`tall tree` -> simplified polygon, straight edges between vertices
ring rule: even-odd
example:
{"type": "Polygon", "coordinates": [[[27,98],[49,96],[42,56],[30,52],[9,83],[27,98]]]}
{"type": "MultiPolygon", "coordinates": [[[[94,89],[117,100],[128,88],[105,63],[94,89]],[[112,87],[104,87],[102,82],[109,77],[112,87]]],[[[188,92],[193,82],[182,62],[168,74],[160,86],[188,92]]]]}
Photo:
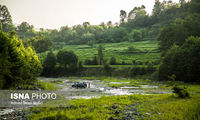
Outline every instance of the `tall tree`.
{"type": "Polygon", "coordinates": [[[109,28],[112,26],[112,22],[110,21],[109,22],[108,20],[107,25],[109,28]]]}
{"type": "Polygon", "coordinates": [[[0,31],[1,29],[5,32],[8,32],[14,30],[14,25],[12,23],[12,19],[10,13],[5,5],[0,5],[0,31]]]}
{"type": "Polygon", "coordinates": [[[155,3],[153,8],[152,15],[157,18],[160,13],[162,10],[163,9],[162,4],[159,0],[155,0],[155,3]]]}
{"type": "Polygon", "coordinates": [[[99,45],[98,50],[98,57],[99,63],[100,65],[104,65],[105,60],[104,62],[104,60],[103,47],[102,45],[99,45]]]}
{"type": "Polygon", "coordinates": [[[99,26],[102,26],[105,30],[106,28],[106,24],[103,22],[101,22],[99,26]]]}
{"type": "Polygon", "coordinates": [[[127,16],[127,15],[126,11],[122,10],[120,10],[120,15],[121,21],[120,19],[121,23],[124,23],[127,16]]]}
{"type": "Polygon", "coordinates": [[[30,47],[26,48],[25,49],[21,41],[13,34],[8,35],[1,31],[0,32],[0,79],[1,77],[0,87],[7,88],[12,88],[18,86],[18,87],[25,84],[33,84],[36,79],[35,77],[38,76],[42,69],[41,63],[36,55],[36,54],[30,47]]]}
{"type": "Polygon", "coordinates": [[[84,22],[83,24],[84,28],[86,28],[90,26],[90,23],[88,22],[84,22]]]}
{"type": "Polygon", "coordinates": [[[44,69],[42,74],[45,76],[47,76],[52,75],[55,69],[56,65],[56,58],[55,54],[51,51],[50,51],[47,56],[44,62],[44,69]]]}
{"type": "Polygon", "coordinates": [[[133,7],[135,8],[131,10],[128,15],[128,20],[132,20],[136,18],[141,16],[145,16],[147,12],[145,10],[146,7],[143,5],[140,7],[133,7]]]}

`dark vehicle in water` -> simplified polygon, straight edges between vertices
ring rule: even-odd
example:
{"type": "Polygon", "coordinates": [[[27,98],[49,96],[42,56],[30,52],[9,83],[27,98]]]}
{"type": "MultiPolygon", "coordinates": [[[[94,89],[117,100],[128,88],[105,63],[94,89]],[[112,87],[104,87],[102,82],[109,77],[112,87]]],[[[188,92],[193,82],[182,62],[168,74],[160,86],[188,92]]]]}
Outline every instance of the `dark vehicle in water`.
{"type": "Polygon", "coordinates": [[[87,83],[83,82],[77,82],[71,86],[74,88],[87,88],[88,84],[87,86],[87,83]]]}

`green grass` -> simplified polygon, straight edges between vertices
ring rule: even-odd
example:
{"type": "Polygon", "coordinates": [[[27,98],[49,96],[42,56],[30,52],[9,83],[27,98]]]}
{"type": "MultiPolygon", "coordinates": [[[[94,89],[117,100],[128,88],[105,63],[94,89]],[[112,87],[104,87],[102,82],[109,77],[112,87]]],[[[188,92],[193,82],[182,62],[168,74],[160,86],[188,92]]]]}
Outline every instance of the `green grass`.
{"type": "MultiPolygon", "coordinates": [[[[105,49],[104,51],[105,57],[106,59],[110,60],[111,57],[115,57],[117,60],[117,62],[121,62],[124,61],[127,63],[132,63],[132,60],[140,61],[144,62],[149,61],[156,61],[160,59],[160,52],[157,50],[158,46],[158,42],[156,41],[140,41],[138,42],[129,42],[111,43],[106,43],[102,44],[105,49]],[[126,51],[130,46],[134,46],[137,49],[141,51],[142,52],[138,52],[128,53],[126,51]]],[[[94,56],[97,55],[97,49],[99,45],[100,44],[96,44],[92,47],[87,46],[89,45],[66,45],[62,48],[65,50],[72,51],[78,56],[81,61],[83,61],[86,59],[93,59],[94,56]]],[[[54,53],[56,53],[60,50],[55,50],[54,53]]],[[[47,53],[45,53],[41,54],[38,56],[43,55],[47,53]]]]}
{"type": "MultiPolygon", "coordinates": [[[[172,88],[172,87],[167,84],[169,83],[163,82],[165,83],[157,81],[156,82],[151,80],[134,79],[130,79],[120,78],[119,79],[115,78],[105,78],[101,80],[108,84],[108,86],[115,88],[126,87],[139,87],[135,89],[149,89],[149,88],[141,88],[141,85],[149,85],[158,86],[159,88],[168,89],[168,90],[172,88]],[[111,82],[120,82],[118,83],[109,83],[111,82]],[[121,82],[123,83],[120,83],[121,82]]],[[[151,89],[153,88],[150,88],[150,90],[151,89]]]]}
{"type": "Polygon", "coordinates": [[[44,82],[38,81],[38,83],[37,83],[40,88],[44,90],[58,90],[59,88],[53,83],[48,82],[44,82]]]}
{"type": "Polygon", "coordinates": [[[198,120],[200,117],[199,113],[200,111],[200,104],[199,102],[200,98],[200,94],[192,94],[192,98],[182,99],[178,98],[174,95],[169,94],[161,95],[138,95],[134,95],[124,96],[114,96],[97,98],[89,99],[90,100],[82,99],[74,100],[70,101],[70,106],[62,108],[36,108],[41,110],[38,114],[35,113],[30,116],[31,119],[45,119],[49,118],[56,119],[75,120],[79,119],[86,120],[105,120],[111,118],[122,119],[125,114],[130,113],[134,113],[130,115],[138,120],[147,120],[151,119],[156,120],[198,120]]]}
{"type": "MultiPolygon", "coordinates": [[[[131,115],[134,119],[139,120],[143,119],[144,120],[150,120],[148,119],[157,120],[196,120],[200,119],[200,101],[199,103],[200,97],[200,85],[196,84],[186,84],[181,82],[180,84],[186,86],[191,95],[191,98],[183,98],[185,99],[178,98],[176,94],[170,94],[148,95],[143,95],[139,94],[119,96],[103,96],[99,98],[85,99],[78,99],[69,101],[69,105],[62,107],[50,107],[44,108],[36,107],[30,110],[34,113],[30,115],[29,118],[34,120],[43,119],[49,119],[78,120],[76,119],[83,120],[106,120],[110,118],[117,119],[123,119],[123,118],[131,115]],[[40,112],[33,112],[38,111],[40,112]]],[[[130,83],[114,84],[110,84],[116,87],[123,86],[139,86],[144,84],[147,85],[158,85],[162,89],[171,90],[173,86],[170,86],[170,82],[157,82],[150,80],[139,80],[122,78],[102,77],[97,78],[95,77],[83,77],[78,79],[101,80],[106,83],[113,82],[128,82],[130,83]]],[[[71,77],[70,80],[76,79],[75,77],[71,77]]],[[[60,101],[55,103],[59,104],[60,101]]],[[[143,89],[148,89],[147,87],[143,89]]]]}
{"type": "Polygon", "coordinates": [[[53,80],[49,82],[52,83],[59,84],[64,82],[61,80],[53,80]]]}

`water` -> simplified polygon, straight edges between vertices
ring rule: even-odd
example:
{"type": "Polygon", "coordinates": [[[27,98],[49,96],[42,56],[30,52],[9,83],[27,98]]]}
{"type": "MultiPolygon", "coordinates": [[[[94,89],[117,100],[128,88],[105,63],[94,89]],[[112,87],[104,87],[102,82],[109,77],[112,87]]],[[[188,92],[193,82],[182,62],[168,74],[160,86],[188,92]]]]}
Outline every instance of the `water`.
{"type": "MultiPolygon", "coordinates": [[[[60,78],[38,78],[39,80],[47,82],[52,82],[58,80],[60,83],[55,84],[60,87],[59,91],[62,93],[64,93],[63,95],[68,99],[85,99],[98,98],[102,96],[102,95],[107,96],[125,95],[138,94],[147,94],[145,95],[154,94],[168,94],[172,92],[168,91],[167,91],[163,89],[160,89],[159,86],[151,85],[130,86],[125,86],[118,88],[113,88],[108,86],[107,84],[126,84],[130,82],[106,82],[106,83],[99,80],[87,80],[79,79],[69,80],[68,78],[62,77],[60,78]],[[91,86],[84,89],[80,89],[72,88],[72,85],[76,82],[85,82],[90,85],[91,86]]],[[[17,111],[17,110],[6,108],[4,109],[0,109],[0,116],[12,113],[13,112],[17,111]]]]}
{"type": "Polygon", "coordinates": [[[5,115],[13,112],[15,110],[7,108],[5,109],[0,109],[0,116],[3,115],[5,115]]]}
{"type": "Polygon", "coordinates": [[[67,78],[38,78],[42,80],[42,81],[51,82],[49,81],[59,80],[63,82],[57,85],[61,87],[60,91],[64,92],[65,94],[66,92],[65,97],[69,99],[80,99],[80,98],[84,99],[97,98],[103,95],[108,96],[119,95],[123,95],[140,94],[166,94],[170,93],[169,91],[165,91],[161,89],[159,89],[159,86],[151,85],[132,86],[125,86],[118,88],[113,88],[108,86],[107,84],[126,84],[130,82],[108,82],[106,85],[106,83],[99,80],[90,80],[78,79],[70,80],[67,78]],[[89,88],[81,89],[72,88],[72,85],[76,82],[85,82],[89,85],[90,83],[90,87],[89,88]],[[145,89],[148,88],[150,89],[145,89]],[[153,91],[151,90],[154,89],[153,91]]]}
{"type": "Polygon", "coordinates": [[[148,85],[141,85],[141,88],[158,88],[158,86],[148,85]]]}

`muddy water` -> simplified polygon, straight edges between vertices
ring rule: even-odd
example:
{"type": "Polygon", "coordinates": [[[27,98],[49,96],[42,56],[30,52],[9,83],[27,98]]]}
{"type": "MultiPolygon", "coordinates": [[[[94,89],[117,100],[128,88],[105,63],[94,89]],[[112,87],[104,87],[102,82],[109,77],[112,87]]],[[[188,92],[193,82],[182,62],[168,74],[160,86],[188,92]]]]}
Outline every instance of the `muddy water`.
{"type": "MultiPolygon", "coordinates": [[[[129,82],[108,82],[106,83],[99,80],[90,80],[76,79],[70,80],[67,78],[38,78],[39,80],[47,82],[59,81],[60,82],[55,84],[60,87],[59,91],[61,91],[66,98],[71,99],[80,99],[80,98],[84,99],[97,98],[103,95],[107,96],[120,95],[142,94],[166,94],[171,93],[171,91],[167,91],[159,88],[159,86],[152,85],[148,85],[134,86],[125,86],[118,88],[113,88],[108,86],[107,84],[126,84],[129,82]],[[72,88],[72,85],[76,82],[86,82],[88,86],[88,87],[84,89],[80,89],[72,88]]],[[[3,115],[14,113],[12,111],[19,112],[22,110],[16,110],[8,108],[4,109],[0,109],[0,118],[2,114],[3,115]]]]}
{"type": "Polygon", "coordinates": [[[54,81],[58,80],[63,82],[56,84],[60,87],[62,88],[59,90],[65,93],[65,97],[69,99],[77,99],[81,98],[86,99],[99,97],[103,95],[107,96],[118,95],[122,95],[141,94],[167,94],[172,92],[164,90],[163,90],[158,87],[160,86],[150,85],[143,85],[136,87],[135,86],[131,87],[125,86],[118,88],[114,88],[110,87],[107,85],[108,83],[113,84],[119,84],[130,83],[128,82],[108,82],[106,83],[99,80],[90,80],[76,79],[70,80],[67,78],[40,78],[40,80],[48,82],[54,81]],[[76,82],[86,82],[88,86],[88,87],[84,89],[80,89],[72,88],[72,85],[76,82]]]}

